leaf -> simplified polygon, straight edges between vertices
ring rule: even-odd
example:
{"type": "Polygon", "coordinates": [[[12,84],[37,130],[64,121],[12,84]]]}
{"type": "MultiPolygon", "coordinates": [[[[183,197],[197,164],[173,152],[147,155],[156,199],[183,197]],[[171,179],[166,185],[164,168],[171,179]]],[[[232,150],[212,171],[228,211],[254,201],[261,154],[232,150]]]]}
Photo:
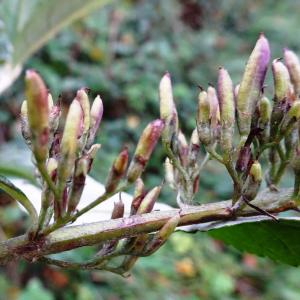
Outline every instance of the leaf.
{"type": "Polygon", "coordinates": [[[12,183],[5,177],[1,175],[0,176],[0,188],[14,199],[20,203],[27,211],[32,219],[33,223],[35,223],[37,219],[38,218],[37,213],[34,207],[30,201],[24,193],[12,183]]]}
{"type": "Polygon", "coordinates": [[[4,25],[0,35],[3,45],[5,45],[5,55],[6,59],[3,65],[0,66],[0,93],[6,89],[18,76],[21,72],[22,66],[29,57],[65,26],[77,19],[81,18],[101,6],[111,1],[107,0],[87,0],[83,1],[79,0],[53,0],[49,1],[41,0],[4,0],[0,5],[0,21],[3,21],[4,25]]]}
{"type": "Polygon", "coordinates": [[[223,227],[215,229],[210,229],[207,233],[211,236],[237,248],[238,250],[253,253],[259,256],[267,257],[277,262],[281,262],[289,265],[296,266],[300,265],[300,217],[290,218],[279,218],[278,222],[270,219],[253,217],[251,218],[241,218],[244,220],[237,222],[230,222],[226,224],[223,224],[223,227]]]}

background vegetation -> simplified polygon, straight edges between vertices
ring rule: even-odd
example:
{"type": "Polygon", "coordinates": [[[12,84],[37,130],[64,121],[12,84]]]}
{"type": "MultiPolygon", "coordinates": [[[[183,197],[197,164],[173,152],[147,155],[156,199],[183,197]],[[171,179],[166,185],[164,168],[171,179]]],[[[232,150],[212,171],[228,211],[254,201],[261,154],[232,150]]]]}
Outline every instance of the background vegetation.
{"type": "MultiPolygon", "coordinates": [[[[299,19],[300,7],[298,1],[211,1],[139,0],[114,2],[66,28],[25,62],[25,68],[34,68],[40,72],[50,89],[57,98],[62,91],[62,97],[66,104],[71,100],[79,86],[89,86],[92,95],[100,93],[104,101],[105,112],[98,141],[103,145],[93,171],[96,178],[103,181],[112,160],[124,143],[133,145],[146,122],[158,116],[158,83],[163,73],[167,70],[171,73],[174,84],[174,94],[183,127],[189,134],[195,125],[195,107],[198,84],[206,86],[208,82],[215,83],[218,66],[223,65],[228,69],[235,83],[242,73],[243,67],[260,31],[264,31],[271,44],[273,58],[282,56],[282,46],[287,45],[300,54],[299,19]]],[[[248,254],[242,254],[200,233],[193,235],[176,233],[160,251],[149,258],[140,259],[130,279],[125,279],[101,272],[69,272],[42,265],[14,264],[2,268],[0,275],[0,299],[146,299],[300,299],[300,270],[282,265],[276,265],[266,259],[257,258],[248,254]]],[[[15,122],[23,95],[22,75],[9,90],[1,95],[0,110],[0,142],[5,145],[9,141],[21,146],[16,137],[15,122]]],[[[206,202],[212,199],[227,199],[230,195],[230,186],[223,170],[212,166],[205,177],[200,179],[199,201],[206,202]]],[[[6,204],[2,210],[1,222],[11,235],[22,229],[22,222],[16,223],[20,212],[6,204]]],[[[163,152],[158,147],[148,167],[147,186],[152,186],[161,180],[163,152]]],[[[174,205],[174,195],[165,187],[160,200],[174,205]]],[[[63,255],[79,255],[83,258],[91,249],[83,249],[79,254],[69,253],[63,255]]],[[[267,93],[271,94],[273,89],[266,87],[267,93]]]]}

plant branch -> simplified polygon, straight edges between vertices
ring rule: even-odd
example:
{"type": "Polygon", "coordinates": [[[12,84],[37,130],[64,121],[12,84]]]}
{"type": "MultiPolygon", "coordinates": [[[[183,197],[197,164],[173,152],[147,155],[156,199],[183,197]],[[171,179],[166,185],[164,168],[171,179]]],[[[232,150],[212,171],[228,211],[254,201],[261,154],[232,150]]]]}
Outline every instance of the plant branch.
{"type": "MultiPolygon", "coordinates": [[[[77,226],[73,226],[61,228],[45,236],[33,241],[29,241],[25,235],[10,239],[0,243],[0,262],[4,263],[11,260],[21,258],[34,261],[46,255],[62,252],[84,246],[94,245],[109,240],[136,236],[140,234],[156,232],[171,218],[179,213],[179,209],[174,209],[167,211],[156,211],[146,214],[105,221],[77,226]]],[[[180,210],[180,215],[179,227],[185,225],[206,223],[212,221],[226,221],[233,218],[231,210],[231,200],[202,205],[186,207],[180,210]]],[[[277,213],[289,210],[297,209],[296,203],[292,197],[293,189],[284,189],[279,192],[271,192],[267,190],[261,192],[252,203],[264,210],[270,213],[277,213]]],[[[246,207],[236,216],[244,216],[261,215],[258,211],[250,207],[246,207]]]]}

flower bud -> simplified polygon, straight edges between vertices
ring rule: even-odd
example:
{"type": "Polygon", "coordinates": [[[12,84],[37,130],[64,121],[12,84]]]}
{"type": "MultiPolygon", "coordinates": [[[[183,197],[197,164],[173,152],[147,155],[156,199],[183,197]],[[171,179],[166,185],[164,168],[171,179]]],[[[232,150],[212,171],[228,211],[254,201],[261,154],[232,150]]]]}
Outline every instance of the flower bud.
{"type": "Polygon", "coordinates": [[[153,237],[150,242],[146,245],[145,250],[145,255],[149,255],[155,252],[156,251],[165,243],[176,228],[180,220],[180,216],[179,213],[178,213],[167,221],[163,226],[153,237]]]}
{"type": "Polygon", "coordinates": [[[101,121],[102,120],[103,112],[103,104],[102,100],[99,95],[98,95],[95,99],[92,105],[90,113],[90,126],[88,139],[86,147],[89,148],[93,142],[94,140],[101,121]]]}
{"type": "Polygon", "coordinates": [[[233,139],[235,119],[235,104],[234,99],[233,86],[232,81],[228,73],[224,68],[219,68],[218,87],[218,95],[220,108],[221,120],[221,139],[220,143],[222,150],[227,153],[232,150],[233,144],[232,146],[233,139]]]}
{"type": "Polygon", "coordinates": [[[52,95],[49,93],[48,94],[48,108],[50,112],[52,108],[53,108],[54,104],[52,95]]]}
{"type": "Polygon", "coordinates": [[[284,59],[285,65],[286,65],[289,72],[292,83],[294,87],[294,90],[296,95],[296,99],[299,98],[300,90],[300,63],[298,58],[296,54],[292,51],[286,48],[284,50],[284,59]]]}
{"type": "Polygon", "coordinates": [[[178,148],[179,156],[181,163],[183,166],[187,166],[189,150],[189,147],[186,139],[184,134],[183,134],[181,130],[180,130],[178,134],[178,148]]]}
{"type": "Polygon", "coordinates": [[[90,127],[90,104],[88,96],[85,90],[86,89],[81,89],[77,91],[76,98],[80,104],[82,108],[83,114],[83,125],[82,140],[82,144],[85,145],[87,137],[88,132],[90,127]]]}
{"type": "Polygon", "coordinates": [[[173,189],[177,188],[176,187],[176,183],[175,178],[174,168],[169,158],[167,157],[164,164],[165,170],[165,179],[167,183],[173,189]]]}
{"type": "Polygon", "coordinates": [[[111,219],[115,219],[122,218],[124,215],[124,204],[121,199],[117,202],[114,202],[114,207],[112,212],[111,219]]]}
{"type": "Polygon", "coordinates": [[[300,116],[300,100],[296,100],[292,105],[290,109],[287,114],[291,118],[296,118],[294,119],[299,120],[300,116]]]}
{"type": "Polygon", "coordinates": [[[200,142],[197,128],[195,128],[192,133],[190,141],[189,150],[189,156],[188,154],[189,159],[189,163],[190,167],[195,167],[196,163],[197,163],[200,150],[200,142]]]}
{"type": "Polygon", "coordinates": [[[207,96],[207,92],[203,90],[201,90],[198,97],[198,101],[197,122],[197,128],[200,141],[205,145],[209,145],[210,144],[212,139],[211,135],[210,122],[210,104],[207,96]]]}
{"type": "Polygon", "coordinates": [[[269,131],[270,125],[270,121],[272,109],[271,104],[268,98],[264,96],[260,99],[258,106],[259,115],[258,122],[258,127],[262,130],[260,134],[260,142],[263,143],[269,142],[268,141],[269,131]]]}
{"type": "Polygon", "coordinates": [[[136,148],[134,156],[130,164],[127,174],[127,179],[129,182],[133,182],[140,176],[144,169],[149,159],[158,140],[164,128],[164,123],[161,119],[157,119],[148,124],[148,125],[144,130],[140,138],[136,148]]]}
{"type": "Polygon", "coordinates": [[[274,59],[272,63],[272,69],[274,84],[275,91],[274,92],[274,101],[276,102],[284,100],[288,96],[290,88],[290,76],[288,70],[284,64],[282,63],[280,59],[274,59]]]}
{"type": "Polygon", "coordinates": [[[47,170],[49,175],[52,179],[53,180],[56,176],[58,164],[57,160],[54,158],[49,158],[47,162],[47,170]]]}
{"type": "Polygon", "coordinates": [[[256,196],[260,187],[263,176],[262,175],[262,171],[260,163],[258,161],[254,161],[252,165],[249,172],[249,176],[248,176],[242,192],[243,196],[249,201],[253,200],[256,196]]]}
{"type": "Polygon", "coordinates": [[[124,147],[115,160],[109,172],[105,187],[106,188],[106,192],[109,193],[113,192],[117,187],[120,181],[126,170],[128,163],[128,151],[127,147],[124,147]]]}
{"type": "Polygon", "coordinates": [[[72,184],[68,197],[67,204],[68,202],[68,206],[67,210],[69,214],[73,212],[76,208],[80,200],[85,184],[86,177],[89,171],[89,165],[90,163],[88,158],[84,156],[77,160],[75,164],[75,169],[73,177],[72,184]]]}
{"type": "Polygon", "coordinates": [[[162,77],[159,87],[160,109],[160,117],[165,123],[165,127],[162,134],[162,137],[165,142],[170,143],[173,136],[177,134],[178,128],[178,117],[176,107],[173,98],[172,87],[170,75],[168,72],[162,77]]]}
{"type": "Polygon", "coordinates": [[[214,87],[210,86],[209,85],[207,92],[207,96],[210,106],[210,122],[213,135],[216,138],[218,135],[218,130],[220,122],[220,113],[219,102],[218,100],[216,91],[214,87]]]}
{"type": "Polygon", "coordinates": [[[300,117],[300,100],[296,100],[296,101],[292,103],[292,105],[284,117],[281,124],[280,129],[281,134],[284,135],[289,134],[289,132],[293,125],[300,117]]]}
{"type": "Polygon", "coordinates": [[[162,187],[160,186],[156,186],[158,187],[155,187],[147,193],[140,204],[139,209],[138,207],[137,212],[136,214],[139,215],[146,213],[150,213],[151,212],[158,197],[160,193],[162,187]]]}
{"type": "Polygon", "coordinates": [[[22,135],[26,143],[30,148],[31,145],[31,139],[30,141],[31,135],[28,122],[28,117],[27,102],[28,101],[24,100],[21,107],[20,122],[21,120],[21,129],[22,135]]]}
{"type": "Polygon", "coordinates": [[[48,96],[46,87],[42,79],[36,72],[32,70],[28,70],[26,73],[25,82],[26,87],[27,109],[29,126],[31,133],[32,144],[33,150],[34,155],[37,162],[41,162],[45,161],[48,155],[48,145],[49,131],[48,116],[49,112],[48,105],[48,96]]]}
{"type": "Polygon", "coordinates": [[[145,190],[143,181],[140,177],[136,180],[134,194],[133,198],[134,197],[132,201],[131,206],[130,216],[133,215],[135,215],[145,195],[145,190]]]}
{"type": "Polygon", "coordinates": [[[244,140],[249,135],[251,127],[251,120],[260,96],[261,91],[264,81],[270,56],[270,51],[268,42],[264,35],[260,33],[260,36],[250,56],[246,66],[244,74],[242,79],[237,97],[237,102],[238,124],[239,129],[240,133],[244,140]]]}
{"type": "Polygon", "coordinates": [[[61,156],[61,160],[59,164],[58,173],[58,177],[61,187],[65,184],[65,182],[71,174],[73,169],[76,157],[76,153],[78,148],[78,142],[77,137],[80,130],[83,115],[81,105],[75,98],[70,106],[67,116],[64,129],[60,147],[61,156]]]}

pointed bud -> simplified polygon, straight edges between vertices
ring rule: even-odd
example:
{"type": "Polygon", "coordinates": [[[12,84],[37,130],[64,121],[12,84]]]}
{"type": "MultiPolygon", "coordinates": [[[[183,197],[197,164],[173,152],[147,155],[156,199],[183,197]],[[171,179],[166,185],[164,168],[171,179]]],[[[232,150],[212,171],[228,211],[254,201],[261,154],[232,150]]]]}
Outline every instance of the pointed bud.
{"type": "Polygon", "coordinates": [[[252,116],[255,110],[258,101],[260,96],[266,73],[270,57],[270,51],[269,44],[266,38],[261,34],[250,56],[246,66],[245,70],[240,86],[237,98],[238,125],[241,136],[246,137],[250,133],[252,116]]]}
{"type": "Polygon", "coordinates": [[[143,199],[138,209],[136,214],[138,215],[151,212],[158,197],[160,193],[162,187],[160,186],[156,186],[158,187],[155,187],[146,194],[146,195],[143,199]]]}
{"type": "Polygon", "coordinates": [[[188,159],[189,157],[189,163],[190,167],[195,167],[195,165],[197,162],[200,150],[200,142],[197,128],[195,128],[192,133],[190,141],[188,159]]]}
{"type": "Polygon", "coordinates": [[[27,70],[25,80],[28,116],[28,120],[31,133],[33,152],[36,160],[39,162],[45,161],[48,155],[48,146],[49,130],[48,117],[49,113],[48,104],[48,96],[46,87],[42,79],[36,72],[32,70],[27,70]]]}
{"type": "Polygon", "coordinates": [[[207,92],[203,90],[201,90],[199,94],[198,101],[197,122],[197,128],[200,141],[205,145],[207,145],[211,143],[211,139],[212,139],[211,135],[210,122],[210,104],[207,96],[207,92]]]}
{"type": "Polygon", "coordinates": [[[286,65],[289,72],[292,83],[293,84],[296,96],[296,99],[299,98],[300,90],[300,63],[298,58],[296,54],[292,51],[286,48],[284,50],[284,59],[285,65],[286,65]]]}
{"type": "Polygon", "coordinates": [[[88,158],[84,156],[77,160],[75,164],[75,168],[72,183],[72,185],[70,189],[67,201],[68,205],[67,212],[70,214],[75,211],[76,208],[80,200],[85,184],[86,177],[89,171],[90,162],[88,158]]]}
{"type": "Polygon", "coordinates": [[[112,192],[117,188],[120,181],[126,170],[128,162],[128,148],[124,147],[115,160],[109,172],[109,173],[105,186],[107,194],[112,192]]]}
{"type": "Polygon", "coordinates": [[[112,212],[111,219],[115,219],[122,218],[124,215],[124,204],[120,198],[120,201],[116,202],[114,202],[114,207],[112,212]]]}
{"type": "Polygon", "coordinates": [[[47,169],[48,173],[53,180],[56,176],[58,164],[57,160],[54,158],[49,158],[47,162],[47,169]]]}
{"type": "Polygon", "coordinates": [[[83,135],[87,134],[88,131],[90,127],[90,104],[88,96],[85,90],[86,89],[81,89],[77,91],[76,99],[80,104],[82,108],[83,114],[83,135]]]}
{"type": "Polygon", "coordinates": [[[48,94],[48,108],[50,112],[52,108],[53,108],[54,104],[52,95],[49,93],[48,94]]]}
{"type": "Polygon", "coordinates": [[[235,118],[235,104],[234,99],[233,84],[231,79],[228,73],[224,68],[219,68],[218,87],[218,95],[220,108],[221,120],[221,137],[220,144],[223,151],[228,154],[232,150],[233,146],[233,141],[235,118]]]}
{"type": "Polygon", "coordinates": [[[165,127],[162,134],[162,137],[165,142],[170,143],[173,136],[177,134],[178,128],[178,117],[176,107],[173,98],[171,79],[169,73],[166,73],[162,78],[160,82],[159,88],[160,108],[160,117],[165,123],[165,127]]]}
{"type": "Polygon", "coordinates": [[[26,143],[30,148],[31,145],[31,133],[29,128],[28,119],[28,115],[27,102],[28,101],[24,100],[21,107],[20,122],[21,120],[21,129],[22,135],[26,143]]]}
{"type": "Polygon", "coordinates": [[[91,144],[92,144],[94,140],[98,129],[102,119],[103,113],[103,104],[102,100],[99,95],[95,98],[95,99],[92,105],[90,113],[90,127],[88,139],[86,147],[89,148],[91,144]]]}
{"type": "Polygon", "coordinates": [[[148,126],[144,130],[138,142],[134,156],[130,164],[127,175],[128,182],[133,182],[140,176],[144,169],[149,159],[158,140],[161,134],[164,127],[164,123],[161,119],[157,119],[148,124],[148,126]]]}
{"type": "Polygon", "coordinates": [[[216,137],[219,124],[220,124],[220,111],[219,102],[217,96],[216,90],[214,87],[210,86],[209,85],[207,92],[207,97],[210,104],[210,115],[211,127],[213,131],[213,135],[216,137]]]}
{"type": "Polygon", "coordinates": [[[218,85],[218,96],[220,108],[221,120],[221,124],[222,128],[224,128],[233,127],[235,122],[235,107],[232,81],[228,73],[224,68],[220,68],[219,70],[218,85]]]}
{"type": "Polygon", "coordinates": [[[183,134],[181,130],[180,130],[178,134],[178,147],[179,157],[182,165],[185,166],[187,165],[188,161],[189,147],[186,139],[184,134],[183,134]]]}
{"type": "Polygon", "coordinates": [[[179,213],[178,213],[167,221],[163,226],[153,237],[150,242],[146,245],[145,250],[145,255],[149,255],[155,252],[156,251],[165,243],[176,228],[180,220],[180,216],[179,213]]]}
{"type": "Polygon", "coordinates": [[[133,215],[135,215],[145,195],[145,190],[143,180],[140,178],[138,178],[135,184],[134,197],[132,201],[131,206],[130,216],[133,215]]]}
{"type": "Polygon", "coordinates": [[[275,91],[274,92],[274,100],[275,102],[279,102],[286,99],[289,93],[290,87],[290,76],[288,70],[285,65],[284,65],[280,59],[274,59],[272,63],[272,69],[274,84],[275,91]]]}
{"type": "Polygon", "coordinates": [[[177,188],[176,187],[175,175],[174,168],[169,158],[167,157],[165,161],[164,168],[165,166],[165,179],[167,183],[173,189],[177,188]]]}
{"type": "Polygon", "coordinates": [[[60,147],[61,156],[61,160],[59,164],[58,176],[61,187],[62,188],[70,175],[71,175],[76,157],[76,154],[78,146],[78,142],[77,138],[81,123],[83,115],[81,105],[75,98],[70,106],[67,116],[64,129],[60,147]]]}
{"type": "Polygon", "coordinates": [[[261,166],[259,162],[258,161],[254,161],[250,169],[249,175],[243,188],[242,194],[248,201],[252,201],[256,196],[260,187],[262,179],[263,178],[261,166]]]}

